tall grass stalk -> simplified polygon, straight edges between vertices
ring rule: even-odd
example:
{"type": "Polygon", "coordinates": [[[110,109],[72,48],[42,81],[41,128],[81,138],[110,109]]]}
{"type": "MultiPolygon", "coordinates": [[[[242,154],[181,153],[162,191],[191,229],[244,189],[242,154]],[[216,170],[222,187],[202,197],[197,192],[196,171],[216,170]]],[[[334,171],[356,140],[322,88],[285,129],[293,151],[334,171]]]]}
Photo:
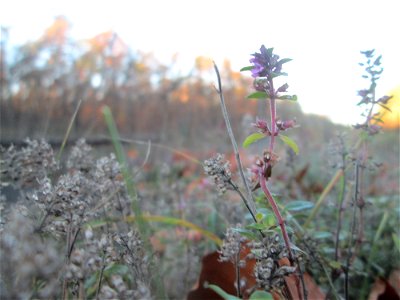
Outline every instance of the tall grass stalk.
{"type": "Polygon", "coordinates": [[[74,123],[80,107],[81,106],[82,100],[80,100],[77,105],[75,109],[74,113],[70,120],[67,130],[65,134],[60,148],[58,153],[56,157],[57,161],[61,162],[60,161],[61,157],[67,141],[69,137],[74,123]]]}
{"type": "MultiPolygon", "coordinates": [[[[143,218],[141,209],[138,200],[137,192],[133,180],[132,176],[128,168],[128,163],[124,152],[122,146],[116,125],[112,116],[111,110],[108,106],[104,106],[103,113],[112,141],[115,151],[117,159],[120,165],[122,174],[126,185],[127,192],[131,200],[131,205],[135,215],[134,219],[136,223],[147,253],[152,253],[152,248],[149,242],[150,229],[148,225],[143,218]]],[[[163,282],[159,274],[157,272],[152,279],[153,284],[156,288],[156,294],[157,298],[165,298],[166,294],[163,282]]]]}

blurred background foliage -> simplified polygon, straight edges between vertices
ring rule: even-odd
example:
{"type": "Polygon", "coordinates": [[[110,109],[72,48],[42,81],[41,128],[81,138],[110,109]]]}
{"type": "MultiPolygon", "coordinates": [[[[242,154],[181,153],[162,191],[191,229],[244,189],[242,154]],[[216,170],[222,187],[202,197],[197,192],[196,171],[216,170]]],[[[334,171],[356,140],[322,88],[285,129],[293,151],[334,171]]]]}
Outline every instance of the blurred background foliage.
{"type": "MultiPolygon", "coordinates": [[[[69,32],[71,25],[65,17],[57,17],[38,40],[32,41],[12,49],[7,44],[7,30],[2,28],[1,83],[1,144],[7,145],[21,141],[27,137],[34,139],[45,138],[55,146],[59,145],[78,103],[82,101],[70,138],[73,142],[82,137],[93,143],[107,136],[107,132],[101,109],[105,104],[111,108],[119,131],[123,138],[148,141],[177,149],[183,149],[201,161],[214,151],[231,152],[214,85],[215,81],[212,61],[205,57],[198,57],[193,63],[191,70],[184,74],[180,70],[178,57],[172,57],[169,64],[164,64],[151,54],[131,50],[115,32],[104,32],[86,40],[78,41],[71,38],[69,32]]],[[[280,119],[296,118],[300,127],[290,133],[299,145],[301,153],[296,164],[299,170],[307,169],[305,181],[309,180],[317,193],[330,180],[326,170],[329,159],[328,145],[338,132],[346,132],[351,135],[351,128],[331,123],[327,118],[315,115],[304,115],[298,102],[279,102],[280,119]]],[[[246,99],[251,87],[251,79],[232,69],[228,60],[220,66],[225,95],[234,131],[239,142],[252,130],[250,125],[257,115],[261,117],[268,112],[265,103],[246,99]]],[[[391,114],[386,114],[388,121],[386,131],[374,140],[375,159],[382,161],[383,165],[370,188],[371,192],[387,194],[398,193],[398,169],[399,159],[399,129],[390,118],[391,114]],[[385,187],[379,185],[380,181],[386,181],[385,187]]],[[[174,155],[169,151],[154,152],[150,159],[173,161],[174,155]]],[[[133,146],[128,152],[132,158],[137,158],[139,153],[133,146]]],[[[388,104],[396,108],[395,100],[388,104]]],[[[258,147],[264,147],[260,142],[258,147]]]]}

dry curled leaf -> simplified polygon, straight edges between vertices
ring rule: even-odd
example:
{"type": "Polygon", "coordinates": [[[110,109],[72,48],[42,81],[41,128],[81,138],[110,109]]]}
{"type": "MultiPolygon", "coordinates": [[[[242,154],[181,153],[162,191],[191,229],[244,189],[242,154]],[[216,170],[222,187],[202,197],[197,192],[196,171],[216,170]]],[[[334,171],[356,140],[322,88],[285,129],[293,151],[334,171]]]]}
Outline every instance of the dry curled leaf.
{"type": "MultiPolygon", "coordinates": [[[[204,283],[212,284],[216,285],[222,289],[227,293],[236,296],[235,279],[236,281],[235,265],[231,262],[223,262],[219,261],[219,253],[215,251],[203,257],[202,262],[202,267],[198,282],[188,295],[187,300],[223,299],[219,295],[212,290],[204,287],[204,283]]],[[[245,279],[245,285],[243,289],[243,299],[248,299],[251,293],[253,292],[256,285],[254,274],[255,259],[248,259],[245,267],[241,269],[241,278],[245,279]]],[[[318,286],[309,274],[305,273],[303,276],[308,294],[308,299],[325,299],[325,295],[318,286]]],[[[297,294],[296,281],[294,275],[286,277],[286,284],[292,296],[297,294]]],[[[246,245],[242,250],[240,254],[241,260],[251,251],[246,245]]],[[[287,258],[282,258],[279,263],[281,265],[289,265],[289,262],[287,258]]],[[[273,292],[272,295],[274,300],[278,300],[281,299],[280,294],[273,292]]],[[[296,295],[291,298],[296,299],[296,295]]]]}

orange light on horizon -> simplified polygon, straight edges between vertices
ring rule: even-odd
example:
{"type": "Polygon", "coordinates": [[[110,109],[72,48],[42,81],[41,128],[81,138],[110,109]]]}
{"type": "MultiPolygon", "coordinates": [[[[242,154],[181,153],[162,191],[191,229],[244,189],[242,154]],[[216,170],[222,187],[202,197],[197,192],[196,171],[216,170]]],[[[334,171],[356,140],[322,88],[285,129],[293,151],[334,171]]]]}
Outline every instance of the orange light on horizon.
{"type": "Polygon", "coordinates": [[[180,88],[173,92],[173,99],[177,100],[182,103],[187,103],[189,100],[189,87],[186,85],[182,85],[180,88]]]}
{"type": "Polygon", "coordinates": [[[391,96],[393,96],[389,101],[386,106],[392,111],[390,112],[383,108],[379,109],[382,114],[381,120],[382,119],[384,123],[380,125],[386,129],[395,129],[400,128],[400,85],[399,85],[386,95],[391,96]]]}

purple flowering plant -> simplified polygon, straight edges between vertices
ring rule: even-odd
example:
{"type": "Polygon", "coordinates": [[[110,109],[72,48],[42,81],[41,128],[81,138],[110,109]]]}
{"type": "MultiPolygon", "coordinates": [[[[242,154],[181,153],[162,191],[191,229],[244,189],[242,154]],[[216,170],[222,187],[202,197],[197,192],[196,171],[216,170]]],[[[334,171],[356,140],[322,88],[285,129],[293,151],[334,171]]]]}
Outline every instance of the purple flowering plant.
{"type": "MultiPolygon", "coordinates": [[[[222,110],[229,134],[236,156],[243,183],[247,191],[247,197],[240,193],[241,197],[255,222],[244,228],[236,228],[237,231],[264,245],[267,255],[259,255],[259,249],[254,248],[257,263],[256,268],[256,273],[258,287],[262,287],[265,291],[278,290],[284,290],[284,277],[293,273],[297,292],[296,297],[303,300],[307,294],[299,261],[299,249],[291,242],[286,224],[279,207],[269,187],[269,180],[272,175],[272,170],[279,160],[279,155],[275,152],[276,136],[289,147],[293,153],[298,154],[299,150],[295,141],[280,132],[296,127],[296,120],[281,120],[277,115],[276,105],[278,100],[296,101],[298,97],[286,94],[289,86],[286,82],[275,89],[275,78],[288,75],[282,71],[283,65],[292,59],[280,59],[278,55],[273,53],[273,48],[267,48],[263,45],[258,52],[254,53],[250,61],[251,65],[241,69],[241,71],[250,71],[253,78],[253,86],[256,91],[247,97],[269,101],[269,119],[257,118],[252,126],[257,130],[245,139],[242,145],[245,148],[262,139],[269,138],[269,145],[250,168],[251,175],[249,184],[243,175],[238,148],[233,135],[225,105],[219,72],[215,65],[215,70],[217,74],[219,88],[217,89],[220,96],[222,110]],[[272,226],[266,221],[267,215],[263,210],[257,210],[253,195],[253,193],[260,188],[270,208],[275,218],[277,224],[272,226]],[[275,257],[273,254],[275,247],[271,251],[268,239],[278,226],[280,230],[279,241],[283,240],[281,254],[275,257]],[[290,265],[286,270],[279,266],[279,261],[283,256],[288,258],[290,265]],[[271,267],[264,268],[271,265],[271,261],[275,261],[271,267]],[[254,230],[258,231],[258,235],[254,235],[254,230]]],[[[242,295],[240,288],[237,288],[237,297],[242,295]]],[[[233,190],[238,191],[237,185],[231,184],[233,190]]],[[[237,281],[241,277],[237,271],[237,281]]],[[[206,174],[209,167],[205,166],[206,174]]]]}
{"type": "MultiPolygon", "coordinates": [[[[290,263],[297,267],[296,258],[292,250],[291,242],[280,210],[267,184],[268,181],[272,174],[272,170],[280,157],[274,152],[275,142],[275,137],[278,136],[297,154],[298,148],[295,142],[288,137],[280,134],[281,131],[294,127],[295,120],[282,121],[277,118],[276,103],[276,99],[287,100],[297,100],[296,96],[280,95],[286,92],[289,86],[285,83],[276,89],[274,85],[274,79],[278,77],[288,75],[282,71],[283,64],[292,60],[287,58],[280,59],[278,55],[273,53],[273,48],[266,48],[263,44],[259,52],[253,54],[250,62],[252,65],[241,70],[250,70],[251,74],[254,79],[254,87],[258,93],[250,95],[249,98],[255,97],[256,98],[269,100],[270,117],[270,121],[257,119],[254,127],[259,131],[247,137],[243,144],[246,147],[258,140],[265,137],[269,137],[269,147],[263,151],[262,158],[258,160],[251,170],[253,174],[252,180],[253,190],[261,188],[275,216],[277,222],[280,228],[290,263]]],[[[302,294],[300,290],[300,283],[297,277],[296,282],[298,290],[298,296],[302,299],[302,294]]]]}

